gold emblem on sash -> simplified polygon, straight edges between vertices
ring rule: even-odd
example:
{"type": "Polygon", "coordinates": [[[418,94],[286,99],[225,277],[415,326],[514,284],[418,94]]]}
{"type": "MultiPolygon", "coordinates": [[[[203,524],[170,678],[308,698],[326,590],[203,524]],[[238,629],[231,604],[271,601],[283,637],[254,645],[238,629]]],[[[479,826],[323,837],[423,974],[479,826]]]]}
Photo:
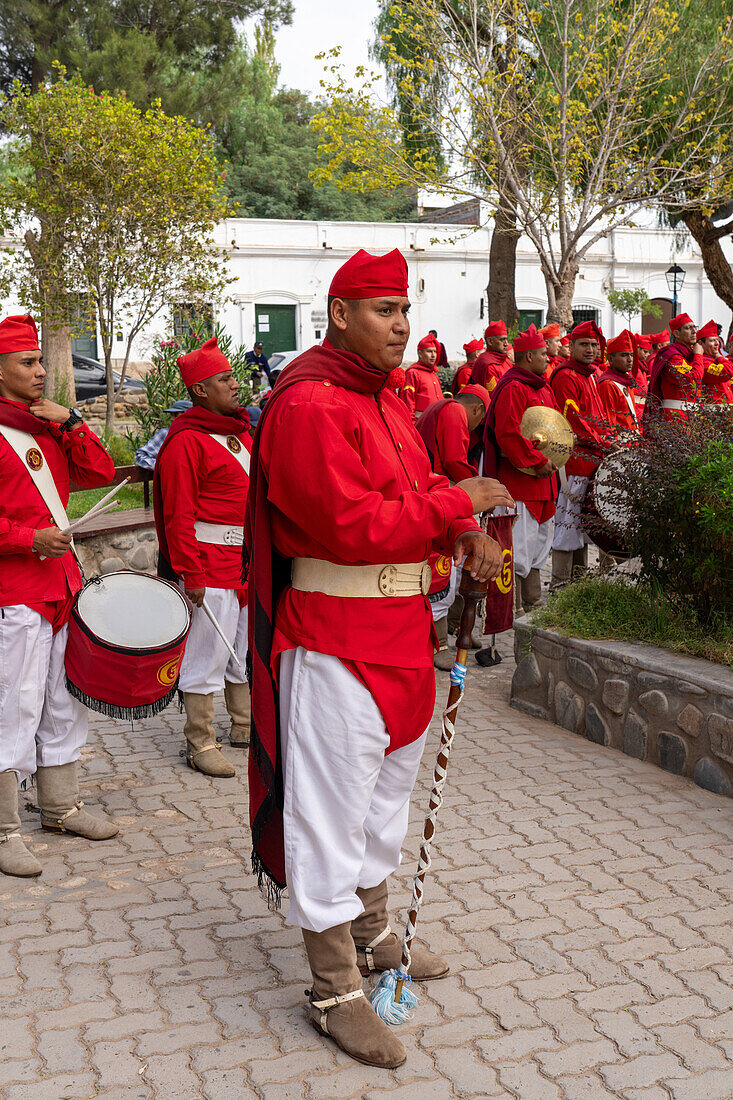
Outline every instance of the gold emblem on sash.
{"type": "Polygon", "coordinates": [[[242,449],[242,445],[239,439],[236,436],[232,435],[227,438],[226,442],[228,447],[232,452],[236,454],[240,453],[242,449]]]}
{"type": "Polygon", "coordinates": [[[36,471],[42,468],[44,464],[44,460],[41,452],[36,448],[30,448],[26,453],[25,458],[26,462],[30,469],[36,471]]]}

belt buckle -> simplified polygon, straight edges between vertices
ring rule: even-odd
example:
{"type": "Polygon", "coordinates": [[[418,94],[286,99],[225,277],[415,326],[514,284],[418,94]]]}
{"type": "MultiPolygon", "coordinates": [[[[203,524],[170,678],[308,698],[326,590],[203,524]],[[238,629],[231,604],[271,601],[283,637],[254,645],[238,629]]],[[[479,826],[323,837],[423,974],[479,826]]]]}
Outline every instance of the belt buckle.
{"type": "Polygon", "coordinates": [[[233,528],[229,528],[224,531],[223,540],[226,545],[232,546],[241,545],[239,532],[233,528]]]}
{"type": "Polygon", "coordinates": [[[380,572],[378,579],[378,585],[381,593],[385,596],[390,597],[398,595],[398,588],[397,567],[394,565],[386,565],[380,572]]]}

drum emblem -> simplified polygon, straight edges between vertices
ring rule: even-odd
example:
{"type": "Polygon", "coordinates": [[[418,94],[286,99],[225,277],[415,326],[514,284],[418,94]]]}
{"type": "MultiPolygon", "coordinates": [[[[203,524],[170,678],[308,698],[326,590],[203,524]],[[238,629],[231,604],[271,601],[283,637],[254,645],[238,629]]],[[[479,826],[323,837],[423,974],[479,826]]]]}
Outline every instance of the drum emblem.
{"type": "Polygon", "coordinates": [[[39,449],[32,448],[27,451],[25,458],[30,469],[36,471],[42,468],[44,464],[43,457],[39,449]]]}
{"type": "Polygon", "coordinates": [[[226,441],[228,447],[233,453],[238,454],[242,449],[242,445],[239,439],[235,436],[229,436],[226,441]]]}
{"type": "Polygon", "coordinates": [[[449,575],[451,570],[451,559],[445,555],[441,555],[435,563],[435,569],[437,574],[444,577],[449,575]]]}
{"type": "Polygon", "coordinates": [[[172,687],[176,680],[179,666],[179,658],[174,659],[166,662],[157,670],[157,678],[160,684],[167,687],[172,687]]]}
{"type": "Polygon", "coordinates": [[[509,547],[503,550],[502,559],[502,568],[500,574],[495,578],[495,582],[500,592],[506,594],[510,592],[512,585],[512,551],[509,547]]]}

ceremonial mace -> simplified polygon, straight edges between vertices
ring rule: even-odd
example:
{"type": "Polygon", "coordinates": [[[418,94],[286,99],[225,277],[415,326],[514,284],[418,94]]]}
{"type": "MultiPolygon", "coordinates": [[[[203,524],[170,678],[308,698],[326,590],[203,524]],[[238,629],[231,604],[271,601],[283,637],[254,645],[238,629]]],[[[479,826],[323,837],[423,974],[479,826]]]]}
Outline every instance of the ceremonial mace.
{"type": "Polygon", "coordinates": [[[459,592],[465,600],[456,645],[456,660],[450,673],[450,688],[447,704],[442,717],[442,733],[433,776],[433,784],[424,825],[417,868],[413,883],[412,900],[405,927],[400,968],[387,971],[382,974],[371,996],[371,1003],[378,1016],[389,1024],[399,1024],[409,1019],[418,1001],[410,987],[411,946],[415,935],[417,918],[423,899],[425,875],[431,865],[430,849],[436,831],[437,815],[443,801],[443,788],[445,783],[449,758],[455,733],[455,720],[463,695],[472,631],[475,623],[477,604],[486,595],[488,582],[474,580],[468,567],[464,564],[459,592]]]}

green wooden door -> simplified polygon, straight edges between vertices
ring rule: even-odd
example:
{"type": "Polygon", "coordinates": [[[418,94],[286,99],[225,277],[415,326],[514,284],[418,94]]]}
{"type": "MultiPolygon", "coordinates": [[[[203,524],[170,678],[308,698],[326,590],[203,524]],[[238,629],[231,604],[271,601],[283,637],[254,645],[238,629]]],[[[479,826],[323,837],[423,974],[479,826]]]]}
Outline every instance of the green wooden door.
{"type": "Polygon", "coordinates": [[[519,331],[526,331],[532,323],[539,329],[542,327],[542,310],[530,309],[520,309],[518,313],[518,321],[519,331]]]}
{"type": "Polygon", "coordinates": [[[72,353],[95,360],[98,359],[96,320],[90,306],[90,302],[81,296],[74,304],[72,314],[72,353]]]}
{"type": "Polygon", "coordinates": [[[256,340],[262,341],[264,354],[268,357],[275,352],[292,351],[297,350],[296,337],[296,306],[280,305],[257,304],[255,308],[256,322],[256,340]]]}

